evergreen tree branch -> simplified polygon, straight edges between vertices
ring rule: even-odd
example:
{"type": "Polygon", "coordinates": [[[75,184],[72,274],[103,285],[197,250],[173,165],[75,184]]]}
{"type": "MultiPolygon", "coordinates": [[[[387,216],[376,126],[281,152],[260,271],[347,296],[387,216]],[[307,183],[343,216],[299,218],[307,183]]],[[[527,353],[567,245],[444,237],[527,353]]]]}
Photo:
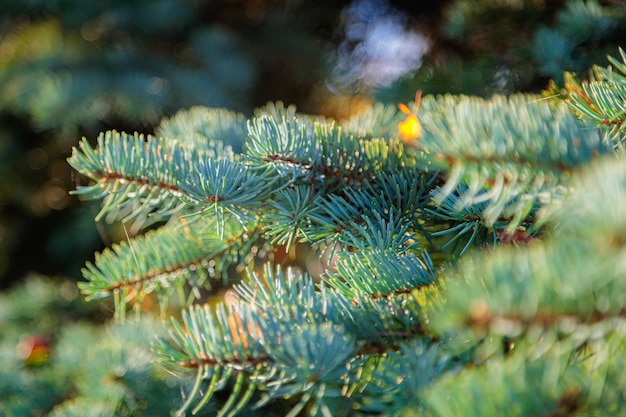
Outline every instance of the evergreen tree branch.
{"type": "MultiPolygon", "coordinates": [[[[120,219],[123,209],[164,216],[176,206],[175,216],[165,227],[101,253],[86,268],[82,290],[92,298],[114,295],[118,311],[154,292],[165,299],[178,287],[190,304],[216,267],[247,263],[254,245],[266,243],[291,247],[297,242],[330,246],[334,259],[317,283],[305,273],[268,266],[264,271],[250,271],[248,279],[235,285],[235,297],[213,305],[191,307],[168,325],[169,333],[153,345],[161,364],[175,372],[190,372],[196,378],[179,413],[200,411],[208,402],[219,403],[218,391],[230,392],[220,406],[223,415],[290,399],[288,415],[332,415],[341,403],[345,414],[421,413],[428,416],[500,413],[518,397],[522,403],[508,414],[553,416],[611,410],[611,403],[625,399],[619,388],[601,389],[589,376],[620,384],[625,380],[610,367],[624,363],[623,329],[626,316],[625,253],[626,167],[597,128],[579,122],[567,106],[524,96],[483,98],[425,96],[420,114],[410,114],[422,127],[422,135],[404,147],[395,133],[401,115],[387,106],[376,106],[367,113],[370,125],[360,116],[342,124],[296,113],[295,108],[270,104],[247,123],[248,140],[241,155],[210,139],[241,135],[242,120],[239,115],[197,109],[179,115],[159,128],[167,138],[156,140],[131,137],[104,139],[97,151],[83,144],[71,160],[97,184],[83,192],[95,198],[120,190],[103,209],[120,219]],[[469,253],[458,262],[454,256],[494,244],[532,236],[549,223],[541,240],[469,253]],[[167,198],[146,209],[142,185],[167,198]],[[452,262],[432,263],[429,252],[449,249],[452,262]],[[125,180],[105,179],[109,171],[125,180]],[[192,222],[175,227],[175,219],[192,222]],[[475,394],[467,396],[468,383],[475,394]]],[[[619,125],[621,92],[617,79],[586,89],[579,103],[596,112],[604,105],[619,125]]]]}
{"type": "Polygon", "coordinates": [[[551,357],[528,363],[519,360],[494,360],[485,367],[480,367],[465,370],[453,378],[442,378],[423,393],[425,406],[432,416],[461,416],[467,413],[474,415],[492,415],[505,414],[509,416],[568,416],[586,410],[584,398],[588,395],[589,384],[580,370],[566,365],[566,358],[551,357]],[[470,387],[474,395],[468,395],[466,387],[470,387]]]}
{"type": "Polygon", "coordinates": [[[507,230],[512,231],[523,222],[535,202],[545,204],[547,198],[554,195],[575,167],[589,162],[599,154],[609,153],[608,147],[604,146],[597,132],[580,125],[564,106],[553,106],[547,103],[538,102],[527,96],[515,96],[508,98],[497,96],[488,101],[476,98],[444,96],[436,99],[428,97],[424,98],[420,114],[424,131],[419,143],[421,158],[448,167],[446,184],[434,196],[434,200],[440,204],[463,182],[467,185],[459,199],[458,209],[481,202],[487,203],[481,217],[487,227],[491,227],[502,217],[512,217],[507,230]]]}
{"type": "Polygon", "coordinates": [[[94,150],[86,139],[82,140],[68,161],[75,169],[90,178],[95,184],[78,188],[74,193],[88,199],[104,199],[103,207],[95,220],[107,215],[110,220],[134,221],[134,229],[165,219],[182,210],[184,205],[180,198],[184,193],[179,182],[191,172],[196,161],[215,156],[224,149],[219,142],[207,141],[204,147],[199,150],[173,142],[167,142],[137,134],[133,136],[112,131],[98,137],[98,147],[94,150]]]}
{"type": "Polygon", "coordinates": [[[419,289],[423,286],[431,285],[434,280],[427,265],[414,254],[401,255],[395,251],[376,248],[366,252],[341,253],[335,265],[336,273],[330,273],[322,277],[323,281],[330,287],[341,292],[346,297],[354,302],[362,297],[370,297],[374,299],[385,298],[395,295],[410,293],[413,289],[419,289]]]}
{"type": "Polygon", "coordinates": [[[252,120],[248,125],[249,137],[245,158],[255,166],[269,166],[281,176],[292,182],[302,181],[320,185],[327,192],[335,192],[348,185],[359,184],[364,180],[372,177],[378,170],[400,166],[402,162],[401,157],[397,154],[398,144],[380,139],[364,139],[348,135],[334,122],[319,122],[304,116],[278,119],[269,115],[263,115],[252,120]]]}
{"type": "Polygon", "coordinates": [[[288,252],[296,241],[304,242],[315,242],[314,238],[309,235],[308,231],[313,229],[312,222],[320,221],[319,215],[320,209],[320,194],[315,195],[313,187],[309,186],[301,185],[279,191],[273,200],[269,201],[269,206],[272,208],[262,220],[267,225],[266,230],[267,236],[271,239],[271,243],[285,245],[288,252]]]}
{"type": "Polygon", "coordinates": [[[180,181],[179,186],[183,193],[183,199],[200,210],[195,214],[210,213],[215,215],[218,232],[222,237],[227,223],[226,212],[238,220],[242,225],[246,225],[255,220],[254,210],[258,210],[263,205],[265,200],[275,192],[274,186],[277,181],[269,176],[268,172],[257,174],[246,165],[240,162],[223,160],[205,159],[196,163],[195,170],[180,181]]]}
{"type": "Polygon", "coordinates": [[[589,82],[578,83],[571,75],[566,77],[566,87],[569,93],[568,104],[582,119],[604,130],[606,140],[616,148],[622,150],[626,136],[625,124],[626,118],[626,53],[620,48],[621,62],[610,56],[608,58],[613,67],[611,68],[594,67],[596,79],[589,82]]]}
{"type": "Polygon", "coordinates": [[[189,109],[180,111],[170,118],[164,118],[155,129],[155,137],[166,138],[179,141],[187,146],[197,149],[201,149],[214,142],[226,144],[222,149],[217,150],[216,154],[225,159],[233,160],[235,155],[229,157],[230,153],[241,153],[247,133],[246,119],[243,114],[223,109],[209,108],[198,106],[189,109]]]}
{"type": "MultiPolygon", "coordinates": [[[[294,284],[286,292],[272,293],[261,288],[253,293],[251,302],[239,302],[227,307],[220,305],[214,312],[208,307],[191,309],[183,315],[183,326],[173,320],[170,330],[170,338],[157,344],[157,352],[166,366],[199,369],[198,374],[220,372],[228,368],[229,375],[246,373],[249,383],[261,382],[270,389],[259,406],[274,398],[286,398],[296,395],[301,397],[291,414],[295,415],[314,397],[317,406],[324,407],[324,394],[347,374],[346,359],[355,356],[358,345],[353,337],[341,331],[340,327],[330,322],[316,309],[323,304],[317,303],[306,303],[302,306],[285,304],[269,304],[264,301],[264,295],[270,297],[295,296],[294,288],[299,288],[313,297],[318,297],[311,282],[298,285],[291,274],[289,280],[294,284]],[[264,372],[255,372],[262,363],[264,372]]],[[[280,288],[285,284],[284,276],[279,273],[277,283],[280,288]]],[[[207,389],[209,393],[221,388],[211,382],[207,389]]],[[[231,392],[231,398],[239,395],[239,389],[231,392]]],[[[199,378],[193,393],[203,381],[199,378]]],[[[301,300],[302,294],[301,290],[297,295],[301,300]]],[[[244,290],[243,294],[251,295],[244,290]]]]}
{"type": "Polygon", "coordinates": [[[428,231],[424,227],[424,217],[425,209],[430,203],[430,193],[437,178],[416,169],[403,169],[393,176],[390,170],[382,170],[358,186],[345,187],[340,194],[328,194],[325,199],[319,198],[319,208],[311,218],[303,232],[313,244],[329,243],[332,248],[343,246],[363,250],[367,247],[385,249],[392,247],[397,251],[417,250],[424,241],[429,239],[428,231]]]}
{"type": "Polygon", "coordinates": [[[205,285],[208,278],[223,272],[238,256],[239,250],[245,250],[248,236],[245,229],[235,224],[228,228],[227,239],[208,229],[186,226],[171,226],[152,231],[126,242],[120,242],[96,255],[94,264],[88,262],[83,270],[83,274],[87,281],[78,284],[82,291],[90,299],[99,299],[114,296],[117,316],[123,317],[128,303],[132,301],[136,309],[140,309],[142,300],[149,294],[155,292],[161,304],[162,313],[166,311],[169,299],[175,290],[195,298],[200,297],[200,289],[205,285]]]}
{"type": "MultiPolygon", "coordinates": [[[[108,214],[111,220],[120,219],[127,221],[135,219],[135,229],[150,222],[166,218],[181,210],[183,206],[178,198],[180,192],[174,176],[176,165],[172,166],[172,158],[158,141],[139,135],[131,136],[113,131],[99,136],[97,149],[92,148],[86,138],[81,141],[78,148],[74,148],[72,157],[67,160],[76,170],[90,178],[95,184],[77,189],[74,193],[89,199],[104,199],[104,204],[96,219],[97,220],[108,214]]],[[[177,163],[187,164],[185,155],[180,154],[177,163]]]]}
{"type": "Polygon", "coordinates": [[[357,137],[368,138],[384,138],[390,140],[397,138],[397,127],[404,117],[402,113],[399,113],[397,107],[393,105],[386,105],[381,103],[377,103],[372,106],[354,115],[340,124],[346,132],[357,137]]]}
{"type": "Polygon", "coordinates": [[[387,356],[378,360],[364,388],[365,395],[357,400],[358,404],[359,415],[400,415],[408,410],[428,415],[424,402],[424,395],[427,389],[436,381],[449,373],[454,374],[458,371],[459,366],[446,351],[445,345],[419,339],[412,342],[400,345],[398,351],[389,351],[387,356]]]}
{"type": "Polygon", "coordinates": [[[626,171],[623,160],[604,161],[580,172],[573,180],[573,192],[560,209],[562,237],[557,241],[540,242],[521,248],[502,247],[461,262],[455,270],[441,278],[441,298],[429,306],[429,321],[436,333],[458,332],[459,338],[465,340],[469,337],[478,342],[486,333],[509,337],[522,337],[537,326],[558,329],[565,323],[596,328],[600,334],[618,326],[624,318],[626,289],[622,278],[626,272],[621,261],[626,233],[626,224],[619,214],[613,212],[613,208],[624,204],[626,192],[624,188],[626,171]],[[590,201],[603,201],[602,209],[589,210],[590,201]],[[590,264],[588,259],[596,257],[603,259],[601,263],[590,264]]]}
{"type": "Polygon", "coordinates": [[[493,225],[489,226],[485,218],[489,211],[489,203],[485,201],[465,204],[460,196],[466,195],[467,186],[461,183],[457,189],[453,192],[439,205],[427,207],[424,211],[428,214],[426,224],[435,230],[428,231],[433,238],[443,239],[439,246],[445,250],[450,250],[453,257],[457,254],[461,255],[471,247],[481,247],[489,244],[493,245],[509,236],[510,225],[514,224],[530,237],[551,217],[547,214],[538,221],[536,215],[539,206],[538,202],[529,199],[525,210],[512,211],[510,207],[519,207],[516,201],[504,209],[493,225]]]}
{"type": "MultiPolygon", "coordinates": [[[[364,359],[391,348],[395,343],[412,339],[420,328],[419,315],[408,302],[412,297],[405,297],[401,308],[395,305],[397,301],[373,299],[349,299],[336,293],[327,295],[328,288],[318,291],[310,278],[293,273],[266,269],[264,278],[254,273],[249,281],[238,284],[235,288],[239,296],[231,306],[220,305],[214,312],[209,306],[193,308],[183,314],[183,324],[173,321],[170,327],[170,337],[157,343],[156,350],[164,365],[177,370],[196,369],[198,373],[212,375],[216,372],[228,372],[229,377],[245,373],[246,384],[257,383],[268,388],[259,405],[263,405],[272,399],[299,396],[300,400],[292,411],[293,415],[307,405],[326,408],[326,396],[336,397],[345,388],[344,384],[358,384],[361,379],[357,372],[364,359]]],[[[206,388],[207,393],[220,388],[211,381],[206,388]]],[[[198,378],[196,385],[203,384],[207,377],[198,378]]]]}

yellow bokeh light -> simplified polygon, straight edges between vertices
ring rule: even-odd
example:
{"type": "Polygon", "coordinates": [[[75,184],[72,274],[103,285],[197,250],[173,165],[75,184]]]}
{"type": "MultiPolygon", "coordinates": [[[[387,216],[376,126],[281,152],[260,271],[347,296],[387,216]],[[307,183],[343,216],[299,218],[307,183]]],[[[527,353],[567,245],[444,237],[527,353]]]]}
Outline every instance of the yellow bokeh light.
{"type": "Polygon", "coordinates": [[[413,111],[410,110],[408,106],[401,104],[398,105],[399,110],[407,115],[406,119],[398,124],[398,128],[400,136],[407,145],[411,147],[417,147],[417,144],[422,132],[422,126],[417,116],[421,99],[422,90],[417,90],[413,111]]]}

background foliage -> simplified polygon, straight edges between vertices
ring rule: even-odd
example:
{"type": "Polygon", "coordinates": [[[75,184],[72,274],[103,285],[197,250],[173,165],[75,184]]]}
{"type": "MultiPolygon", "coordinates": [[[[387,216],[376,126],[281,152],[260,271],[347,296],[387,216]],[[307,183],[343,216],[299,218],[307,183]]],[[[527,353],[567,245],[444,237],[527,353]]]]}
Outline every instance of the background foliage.
{"type": "MultiPolygon", "coordinates": [[[[195,105],[225,107],[248,114],[271,99],[298,104],[299,111],[344,117],[374,98],[389,102],[408,102],[418,87],[428,93],[461,93],[489,96],[494,93],[537,92],[554,79],[558,85],[552,92],[566,93],[563,75],[566,70],[586,79],[591,64],[606,64],[606,54],[616,55],[618,42],[625,38],[624,6],[617,2],[573,1],[451,1],[429,6],[390,5],[382,1],[326,2],[236,1],[109,1],[85,8],[80,1],[20,1],[2,6],[0,23],[0,286],[7,288],[33,271],[70,277],[51,282],[39,277],[27,279],[2,298],[0,372],[13,384],[0,388],[5,415],[79,415],[111,415],[113,406],[119,415],[154,415],[148,407],[159,397],[168,409],[181,405],[177,382],[149,364],[151,354],[145,342],[153,335],[108,325],[94,326],[111,314],[112,306],[85,306],[70,287],[80,276],[79,267],[104,245],[124,239],[125,232],[100,222],[100,232],[92,223],[98,208],[78,202],[66,194],[79,180],[73,177],[65,159],[82,134],[93,140],[99,132],[112,128],[132,132],[167,131],[168,125],[158,125],[161,117],[195,105]],[[351,37],[350,24],[365,22],[368,27],[389,18],[410,32],[417,28],[429,45],[416,70],[386,81],[371,81],[366,68],[344,62],[368,62],[379,68],[390,63],[364,48],[367,32],[351,37]],[[110,384],[90,387],[88,374],[97,374],[110,384]],[[90,317],[90,323],[70,324],[80,317],[90,317]],[[77,346],[94,346],[86,352],[76,353],[77,346]],[[84,355],[79,363],[70,359],[84,355]]],[[[276,239],[287,243],[289,238],[276,231],[276,239]]],[[[306,256],[298,246],[298,256],[306,256]]]]}
{"type": "Polygon", "coordinates": [[[336,14],[335,7],[320,2],[313,7],[302,2],[157,1],[101,1],[86,8],[82,2],[17,1],[2,6],[0,17],[0,89],[1,146],[0,151],[0,248],[0,285],[5,286],[31,270],[48,273],[65,272],[77,277],[80,265],[76,260],[89,255],[103,241],[93,226],[91,207],[78,207],[67,193],[75,180],[64,160],[81,134],[90,137],[113,126],[120,130],[150,132],[163,116],[194,105],[204,105],[248,112],[270,99],[297,102],[306,109],[311,90],[326,72],[323,56],[336,14]]]}

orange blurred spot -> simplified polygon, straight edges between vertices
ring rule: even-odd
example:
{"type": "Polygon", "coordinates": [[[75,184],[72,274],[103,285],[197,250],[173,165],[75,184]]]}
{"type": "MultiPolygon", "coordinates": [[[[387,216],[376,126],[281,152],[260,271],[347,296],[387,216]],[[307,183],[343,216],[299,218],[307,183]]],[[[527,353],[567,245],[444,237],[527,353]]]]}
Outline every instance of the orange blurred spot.
{"type": "Polygon", "coordinates": [[[23,360],[25,364],[32,366],[38,366],[48,362],[52,349],[48,339],[38,335],[24,334],[21,338],[16,348],[18,356],[23,360]]]}
{"type": "Polygon", "coordinates": [[[421,124],[415,115],[412,115],[402,122],[398,124],[400,135],[405,142],[410,143],[420,138],[422,127],[421,129],[421,124]]]}
{"type": "Polygon", "coordinates": [[[248,344],[247,339],[241,319],[239,315],[235,310],[232,315],[228,317],[228,322],[233,340],[234,344],[236,345],[241,343],[244,348],[248,349],[248,344]]]}
{"type": "Polygon", "coordinates": [[[250,345],[248,338],[252,341],[261,339],[262,335],[261,329],[257,325],[250,321],[244,323],[239,313],[234,309],[228,319],[228,326],[235,345],[242,345],[245,349],[249,349],[250,345]]]}
{"type": "Polygon", "coordinates": [[[400,136],[407,145],[411,147],[417,147],[417,143],[422,133],[422,126],[417,116],[421,100],[422,90],[418,90],[416,93],[414,107],[412,111],[405,104],[398,104],[399,110],[407,115],[406,119],[398,124],[398,128],[400,136]]]}

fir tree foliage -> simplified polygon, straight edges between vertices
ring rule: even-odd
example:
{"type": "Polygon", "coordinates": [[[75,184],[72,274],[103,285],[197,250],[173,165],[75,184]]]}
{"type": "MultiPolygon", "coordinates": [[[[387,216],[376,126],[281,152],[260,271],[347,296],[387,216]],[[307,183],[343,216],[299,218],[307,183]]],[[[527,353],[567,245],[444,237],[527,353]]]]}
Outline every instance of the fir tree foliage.
{"type": "MultiPolygon", "coordinates": [[[[165,335],[162,324],[147,315],[137,322],[95,324],[104,318],[102,309],[110,309],[108,305],[85,303],[77,290],[74,282],[33,275],[0,297],[0,408],[0,416],[19,417],[33,415],[61,417],[150,416],[169,416],[169,409],[179,407],[182,403],[178,378],[155,366],[156,355],[150,350],[150,341],[158,334],[165,335]]],[[[206,407],[201,415],[214,415],[214,409],[206,407]]]]}
{"type": "Polygon", "coordinates": [[[439,100],[433,110],[430,100],[424,100],[422,122],[426,126],[420,148],[449,169],[446,186],[439,191],[435,199],[442,201],[462,183],[468,187],[461,192],[455,206],[456,211],[483,202],[489,202],[482,214],[487,226],[492,226],[501,217],[513,217],[508,230],[514,230],[528,215],[537,200],[543,197],[550,198],[562,183],[561,178],[578,165],[588,162],[598,154],[608,152],[602,146],[598,133],[579,124],[565,106],[553,106],[543,103],[530,103],[537,98],[514,96],[507,99],[497,96],[486,102],[481,99],[446,96],[439,100]],[[526,123],[515,123],[522,119],[526,123]],[[544,138],[540,143],[537,138],[544,138]]]}
{"type": "Polygon", "coordinates": [[[623,101],[626,96],[626,54],[622,48],[619,49],[621,61],[613,57],[608,57],[613,68],[604,68],[596,66],[594,70],[595,77],[593,82],[586,82],[580,83],[570,74],[566,74],[566,81],[565,85],[569,104],[581,118],[589,123],[598,127],[604,132],[604,139],[618,149],[623,149],[624,125],[626,118],[626,108],[623,101]]]}
{"type": "Polygon", "coordinates": [[[170,318],[166,335],[153,342],[160,364],[173,372],[192,374],[178,415],[218,406],[220,415],[278,410],[289,416],[394,415],[458,416],[471,415],[566,415],[621,414],[625,409],[623,366],[625,361],[623,316],[625,295],[623,254],[626,169],[621,151],[624,99],[619,86],[625,64],[613,59],[615,70],[597,70],[605,77],[574,88],[565,102],[527,94],[509,97],[425,96],[418,116],[424,130],[416,141],[405,143],[396,130],[403,113],[381,104],[345,122],[304,115],[279,103],[261,108],[247,122],[242,152],[235,152],[218,136],[241,135],[241,117],[218,109],[185,111],[163,123],[158,137],[105,133],[94,150],[84,139],[68,161],[93,183],[76,191],[84,197],[103,200],[103,210],[117,220],[133,221],[138,211],[138,228],[158,219],[160,227],[103,252],[85,268],[81,289],[90,299],[113,296],[119,317],[132,302],[137,312],[148,295],[155,294],[167,316],[167,302],[177,290],[188,308],[170,318]],[[326,271],[316,280],[301,270],[268,263],[261,269],[254,254],[293,249],[298,242],[310,245],[327,257],[326,271]],[[216,304],[195,303],[219,276],[233,284],[234,295],[216,304]],[[248,270],[242,279],[226,275],[229,265],[248,270]]]}

